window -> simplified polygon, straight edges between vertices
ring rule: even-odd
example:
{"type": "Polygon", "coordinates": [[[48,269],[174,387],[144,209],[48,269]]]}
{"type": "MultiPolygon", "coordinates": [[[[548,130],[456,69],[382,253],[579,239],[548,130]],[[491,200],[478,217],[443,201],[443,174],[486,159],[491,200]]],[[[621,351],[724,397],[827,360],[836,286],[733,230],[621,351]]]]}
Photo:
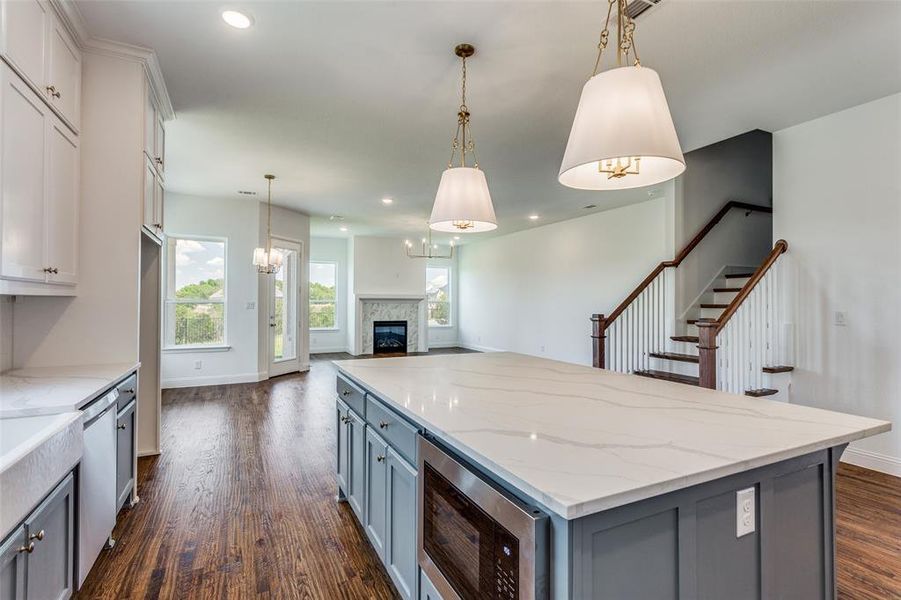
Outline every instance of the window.
{"type": "Polygon", "coordinates": [[[427,266],[426,271],[426,292],[428,300],[429,326],[434,327],[451,326],[450,267],[437,267],[427,266]]]}
{"type": "Polygon", "coordinates": [[[216,346],[225,346],[226,289],[225,284],[226,262],[226,240],[211,238],[167,237],[166,257],[165,348],[216,346]]]}
{"type": "Polygon", "coordinates": [[[336,262],[310,262],[310,329],[337,329],[336,314],[336,262]]]}

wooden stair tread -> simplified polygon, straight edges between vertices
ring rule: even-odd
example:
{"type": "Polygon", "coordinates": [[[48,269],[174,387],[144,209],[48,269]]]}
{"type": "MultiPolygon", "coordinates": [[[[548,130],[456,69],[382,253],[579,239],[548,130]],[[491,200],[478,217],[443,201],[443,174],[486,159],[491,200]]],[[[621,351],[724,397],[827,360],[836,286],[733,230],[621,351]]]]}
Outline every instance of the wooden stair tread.
{"type": "Polygon", "coordinates": [[[685,335],[683,336],[671,336],[671,341],[682,342],[698,343],[699,341],[698,336],[685,335]]]}
{"type": "Polygon", "coordinates": [[[780,365],[778,366],[764,366],[761,370],[765,373],[781,373],[792,372],[794,368],[793,366],[780,365]]]}
{"type": "Polygon", "coordinates": [[[699,385],[699,378],[691,376],[679,374],[656,370],[642,370],[640,371],[634,371],[633,374],[644,377],[669,381],[695,386],[699,385]]]}
{"type": "Polygon", "coordinates": [[[721,288],[714,288],[713,292],[718,293],[728,293],[739,292],[743,289],[739,287],[725,287],[721,288]]]}
{"type": "Polygon", "coordinates": [[[752,272],[750,273],[737,273],[725,274],[724,278],[728,279],[743,278],[748,278],[752,277],[754,273],[752,272]]]}
{"type": "Polygon", "coordinates": [[[702,319],[689,319],[685,322],[690,325],[695,325],[700,321],[716,322],[716,319],[706,318],[702,319]]]}
{"type": "Polygon", "coordinates": [[[728,307],[728,304],[716,303],[702,303],[699,308],[706,309],[724,309],[728,307]]]}
{"type": "Polygon", "coordinates": [[[699,363],[699,356],[681,353],[669,352],[650,352],[649,356],[660,359],[670,360],[693,363],[699,363]]]}
{"type": "Polygon", "coordinates": [[[778,390],[766,388],[762,388],[758,389],[748,390],[743,393],[748,396],[755,397],[761,397],[773,395],[777,394],[778,390]]]}

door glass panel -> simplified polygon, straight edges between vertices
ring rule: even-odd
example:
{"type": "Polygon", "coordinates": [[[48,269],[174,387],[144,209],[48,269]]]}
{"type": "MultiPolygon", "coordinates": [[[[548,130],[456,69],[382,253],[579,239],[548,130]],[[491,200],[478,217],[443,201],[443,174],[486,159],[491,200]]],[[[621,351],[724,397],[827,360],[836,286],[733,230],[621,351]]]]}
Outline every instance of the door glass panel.
{"type": "Polygon", "coordinates": [[[297,356],[296,324],[297,312],[297,252],[291,249],[283,248],[277,248],[284,258],[282,267],[273,277],[271,317],[272,333],[272,355],[274,361],[294,360],[297,356]]]}

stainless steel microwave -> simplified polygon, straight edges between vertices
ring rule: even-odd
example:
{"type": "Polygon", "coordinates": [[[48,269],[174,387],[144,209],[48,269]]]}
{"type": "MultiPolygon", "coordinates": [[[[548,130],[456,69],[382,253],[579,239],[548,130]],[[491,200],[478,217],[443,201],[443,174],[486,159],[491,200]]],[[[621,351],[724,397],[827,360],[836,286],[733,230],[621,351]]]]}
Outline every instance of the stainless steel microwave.
{"type": "Polygon", "coordinates": [[[545,600],[548,596],[548,516],[538,509],[522,502],[468,466],[434,440],[420,435],[418,440],[419,468],[418,511],[419,515],[418,552],[419,565],[445,600],[545,600]]]}

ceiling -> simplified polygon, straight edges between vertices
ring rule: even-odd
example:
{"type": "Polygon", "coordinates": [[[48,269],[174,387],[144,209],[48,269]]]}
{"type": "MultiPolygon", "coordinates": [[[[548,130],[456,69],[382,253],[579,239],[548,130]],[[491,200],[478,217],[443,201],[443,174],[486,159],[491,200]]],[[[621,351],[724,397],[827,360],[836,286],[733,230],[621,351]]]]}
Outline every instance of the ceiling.
{"type": "MultiPolygon", "coordinates": [[[[157,52],[176,114],[167,129],[167,190],[211,197],[241,197],[252,203],[265,198],[264,173],[275,172],[274,203],[313,215],[313,235],[416,235],[425,229],[438,181],[449,155],[459,101],[460,63],[451,51],[458,42],[472,42],[478,50],[469,63],[468,101],[480,164],[487,175],[499,223],[498,235],[647,199],[649,189],[620,192],[581,192],[560,186],[556,176],[581,88],[590,71],[606,2],[470,2],[448,1],[392,2],[233,2],[227,6],[250,13],[256,23],[249,30],[234,30],[220,19],[221,3],[208,1],[78,0],[91,35],[153,48],[157,52]],[[346,234],[328,216],[343,215],[346,234]],[[257,197],[238,196],[238,190],[257,191],[257,197]],[[395,200],[391,206],[382,205],[383,196],[395,200]]],[[[773,131],[901,91],[901,1],[665,1],[639,18],[636,38],[643,62],[661,75],[683,149],[688,151],[755,128],[773,131]]]]}

